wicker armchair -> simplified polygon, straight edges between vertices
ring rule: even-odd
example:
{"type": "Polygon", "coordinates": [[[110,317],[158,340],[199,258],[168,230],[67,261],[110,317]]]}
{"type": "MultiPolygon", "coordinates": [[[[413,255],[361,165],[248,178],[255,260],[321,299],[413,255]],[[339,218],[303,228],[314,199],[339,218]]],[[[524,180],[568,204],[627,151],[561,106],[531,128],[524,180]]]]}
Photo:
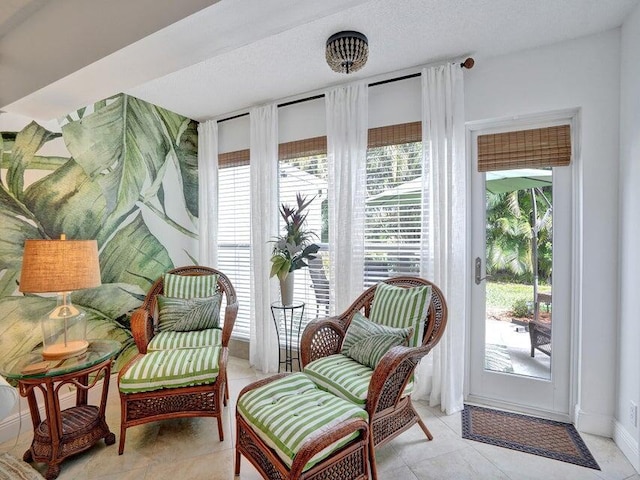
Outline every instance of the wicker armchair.
{"type": "MultiPolygon", "coordinates": [[[[383,445],[417,423],[430,441],[433,437],[413,407],[410,395],[403,395],[405,388],[411,379],[418,362],[437,344],[443,334],[447,321],[447,306],[441,290],[429,281],[416,277],[397,277],[384,281],[388,284],[407,288],[417,286],[432,285],[432,298],[424,323],[425,327],[422,345],[417,347],[407,347],[397,346],[387,352],[375,369],[369,385],[365,406],[369,415],[370,433],[370,455],[372,479],[378,478],[375,463],[375,447],[383,445]]],[[[317,359],[339,353],[344,336],[354,314],[359,311],[369,317],[375,290],[374,285],[362,293],[346,311],[335,317],[315,320],[309,323],[303,334],[300,347],[303,367],[317,359]]]]}
{"type": "MultiPolygon", "coordinates": [[[[223,294],[221,305],[225,305],[218,365],[219,370],[215,382],[209,384],[171,388],[164,388],[156,390],[132,393],[125,393],[120,388],[121,408],[121,427],[119,449],[119,454],[123,453],[127,428],[133,426],[160,420],[182,417],[198,417],[203,416],[216,417],[220,442],[224,440],[224,435],[221,418],[223,405],[226,405],[229,396],[226,371],[228,356],[228,345],[237,315],[238,303],[235,289],[226,275],[213,268],[198,266],[188,266],[172,269],[168,273],[190,276],[218,274],[217,288],[223,294]]],[[[123,376],[134,364],[148,353],[146,349],[157,331],[158,319],[157,296],[163,294],[163,277],[160,277],[152,286],[140,308],[133,313],[131,320],[131,330],[139,352],[130,362],[121,369],[118,378],[119,386],[123,376]]]]}

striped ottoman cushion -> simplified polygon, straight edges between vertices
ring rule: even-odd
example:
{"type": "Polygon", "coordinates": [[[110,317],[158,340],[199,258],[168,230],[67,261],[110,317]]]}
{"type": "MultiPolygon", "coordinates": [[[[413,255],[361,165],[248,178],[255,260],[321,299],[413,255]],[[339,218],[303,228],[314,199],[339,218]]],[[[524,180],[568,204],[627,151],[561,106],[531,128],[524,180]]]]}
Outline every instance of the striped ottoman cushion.
{"type": "Polygon", "coordinates": [[[132,393],[196,385],[211,384],[215,382],[219,371],[219,359],[221,347],[211,347],[169,350],[160,350],[151,352],[139,357],[137,361],[130,366],[120,379],[120,391],[124,393],[132,393]]]}
{"type": "MultiPolygon", "coordinates": [[[[237,409],[239,413],[261,439],[274,450],[286,465],[290,468],[296,455],[306,439],[320,429],[331,429],[349,418],[360,418],[368,422],[368,415],[365,411],[353,404],[321,390],[303,373],[296,373],[249,391],[238,400],[237,409]]],[[[304,467],[304,472],[357,437],[358,431],[340,439],[313,457],[304,467]]]]}
{"type": "Polygon", "coordinates": [[[196,348],[210,346],[221,345],[222,330],[217,328],[184,332],[174,331],[161,331],[153,337],[147,348],[148,351],[166,350],[190,348],[196,348]]]}
{"type": "MultiPolygon", "coordinates": [[[[348,356],[340,354],[336,354],[318,359],[308,364],[304,369],[304,373],[321,388],[363,408],[366,402],[369,386],[374,370],[357,362],[348,356]]],[[[413,380],[411,380],[404,389],[402,396],[404,397],[411,394],[413,390],[413,380]]]]}

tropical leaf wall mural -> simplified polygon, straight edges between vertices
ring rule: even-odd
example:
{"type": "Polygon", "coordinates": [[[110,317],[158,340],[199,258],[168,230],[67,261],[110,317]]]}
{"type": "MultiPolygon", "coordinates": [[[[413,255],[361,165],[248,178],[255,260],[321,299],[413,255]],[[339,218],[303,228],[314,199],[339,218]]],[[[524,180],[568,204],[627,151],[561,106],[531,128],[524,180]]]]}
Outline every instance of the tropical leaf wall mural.
{"type": "Polygon", "coordinates": [[[48,130],[34,121],[18,131],[0,131],[1,172],[0,186],[0,350],[6,359],[41,347],[39,319],[55,307],[56,297],[20,294],[17,290],[25,238],[55,239],[63,233],[70,239],[97,239],[100,258],[102,287],[72,293],[72,300],[87,312],[89,338],[118,339],[124,346],[116,368],[136,351],[129,328],[130,314],[142,301],[146,292],[157,277],[176,265],[182,265],[197,257],[198,184],[197,169],[197,123],[189,119],[125,94],[121,94],[74,112],[61,121],[61,133],[48,130]],[[39,153],[47,143],[62,138],[67,151],[65,155],[44,156],[39,153]]]}

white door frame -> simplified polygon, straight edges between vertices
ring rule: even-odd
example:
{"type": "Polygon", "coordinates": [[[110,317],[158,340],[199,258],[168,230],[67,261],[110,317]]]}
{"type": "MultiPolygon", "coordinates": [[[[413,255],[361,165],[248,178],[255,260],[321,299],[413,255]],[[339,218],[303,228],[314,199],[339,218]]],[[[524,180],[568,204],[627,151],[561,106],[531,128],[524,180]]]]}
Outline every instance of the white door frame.
{"type": "MultiPolygon", "coordinates": [[[[579,339],[581,326],[582,268],[582,168],[580,149],[580,108],[534,114],[470,122],[466,122],[466,153],[468,181],[468,236],[467,257],[469,261],[468,272],[469,292],[473,288],[474,272],[471,237],[472,233],[471,199],[472,177],[475,166],[474,149],[472,144],[474,133],[481,131],[485,133],[531,128],[567,123],[571,125],[572,146],[571,173],[572,192],[571,219],[570,291],[569,314],[569,363],[568,382],[569,380],[567,415],[518,406],[518,411],[564,421],[574,422],[578,395],[578,379],[580,351],[579,339]]],[[[470,393],[471,367],[471,327],[472,315],[470,294],[468,304],[470,313],[466,316],[465,341],[465,372],[464,395],[465,401],[472,403],[476,402],[509,410],[514,408],[513,404],[482,398],[474,398],[470,393]]]]}

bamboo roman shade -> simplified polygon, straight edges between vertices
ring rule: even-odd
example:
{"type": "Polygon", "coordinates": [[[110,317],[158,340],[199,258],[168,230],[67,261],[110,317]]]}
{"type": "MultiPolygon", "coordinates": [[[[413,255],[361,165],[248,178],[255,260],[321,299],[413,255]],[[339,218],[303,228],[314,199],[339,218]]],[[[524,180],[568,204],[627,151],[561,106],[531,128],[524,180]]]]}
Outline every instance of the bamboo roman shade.
{"type": "MultiPolygon", "coordinates": [[[[421,121],[368,129],[368,148],[374,148],[391,145],[396,145],[421,141],[421,121]]],[[[287,160],[310,156],[325,155],[327,151],[327,140],[325,135],[311,138],[279,144],[279,160],[287,160]]],[[[235,166],[247,165],[250,161],[250,154],[249,149],[219,154],[219,168],[227,168],[235,166]]]]}
{"type": "Polygon", "coordinates": [[[569,166],[571,158],[571,134],[569,124],[550,127],[483,135],[478,136],[477,142],[478,152],[478,171],[482,172],[523,168],[536,168],[569,166]]]}
{"type": "Polygon", "coordinates": [[[416,142],[420,142],[422,138],[422,125],[420,121],[408,123],[368,129],[368,148],[374,148],[391,145],[396,145],[416,142]]]}

